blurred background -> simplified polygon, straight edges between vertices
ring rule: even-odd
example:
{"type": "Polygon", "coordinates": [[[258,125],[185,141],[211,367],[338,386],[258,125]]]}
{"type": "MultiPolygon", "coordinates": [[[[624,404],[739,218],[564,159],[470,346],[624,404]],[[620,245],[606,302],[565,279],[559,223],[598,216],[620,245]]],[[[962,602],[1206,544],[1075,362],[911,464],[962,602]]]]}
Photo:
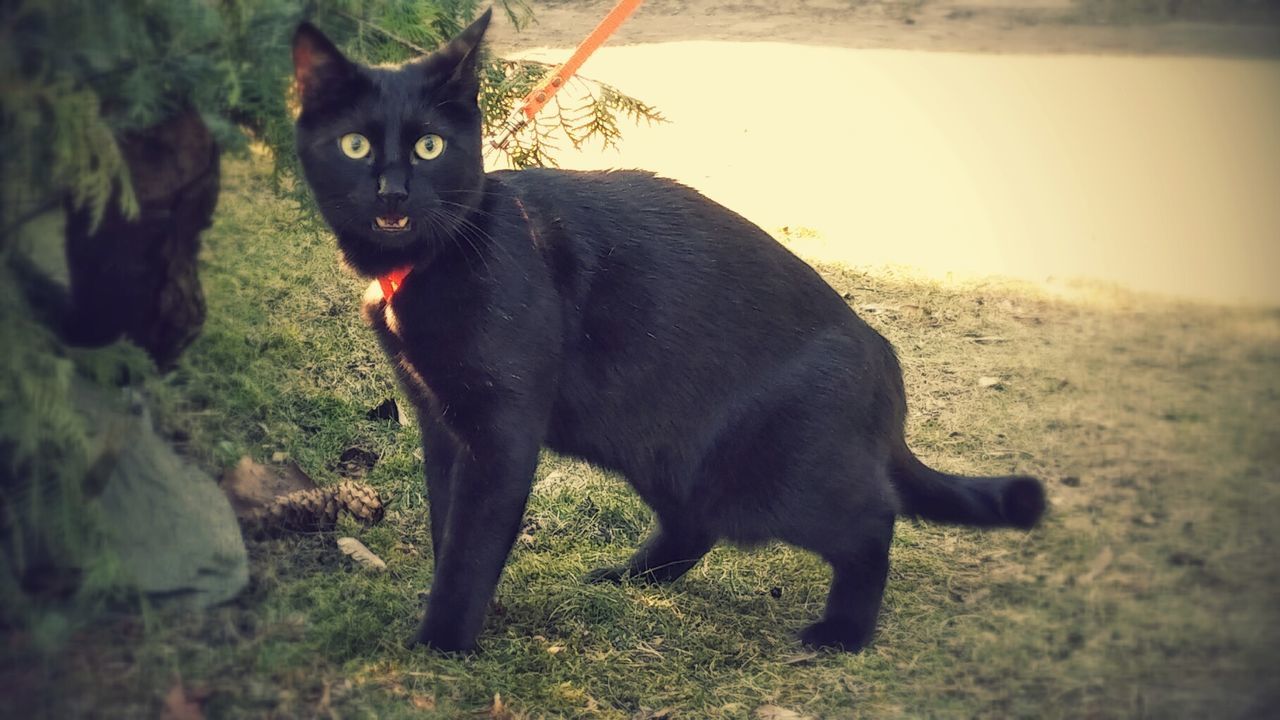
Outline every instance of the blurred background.
{"type": "MultiPolygon", "coordinates": [[[[1045,479],[1052,510],[1029,535],[899,522],[878,641],[857,657],[802,652],[791,633],[822,610],[828,574],[821,561],[777,544],[750,553],[722,546],[673,588],[582,586],[578,577],[633,550],[652,518],[616,476],[546,453],[477,658],[457,659],[403,648],[427,597],[432,557],[421,475],[422,443],[387,362],[357,314],[367,280],[347,273],[296,169],[289,37],[300,20],[312,20],[354,60],[398,63],[431,51],[489,5],[475,0],[0,0],[0,596],[0,717],[603,717],[607,718],[1020,717],[1259,717],[1275,715],[1280,531],[1280,158],[1280,0],[648,0],[491,167],[642,168],[685,182],[753,221],[812,264],[845,301],[900,351],[909,400],[908,439],[926,461],[965,474],[1025,473],[1045,479]]],[[[481,109],[491,129],[600,22],[611,0],[498,0],[482,77],[481,109]]]]}
{"type": "MultiPolygon", "coordinates": [[[[907,265],[934,277],[1012,276],[1037,281],[1103,280],[1140,290],[1217,302],[1273,305],[1280,302],[1280,142],[1280,39],[1275,26],[1278,4],[1259,0],[1190,2],[1031,0],[940,0],[879,3],[815,0],[787,2],[650,1],[592,61],[589,73],[657,106],[670,123],[627,129],[616,150],[565,153],[563,167],[643,167],[691,185],[770,230],[788,226],[800,253],[853,265],[907,265]]],[[[514,56],[559,63],[595,21],[602,4],[562,2],[541,9],[538,24],[518,35],[494,36],[514,56]]]]}

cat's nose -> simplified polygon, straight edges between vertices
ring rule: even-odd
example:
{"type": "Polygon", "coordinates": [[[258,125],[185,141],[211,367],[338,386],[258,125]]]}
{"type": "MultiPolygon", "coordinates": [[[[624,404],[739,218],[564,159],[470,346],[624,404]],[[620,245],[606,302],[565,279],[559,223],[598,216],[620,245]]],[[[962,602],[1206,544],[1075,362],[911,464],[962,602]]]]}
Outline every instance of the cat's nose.
{"type": "Polygon", "coordinates": [[[384,201],[393,206],[407,199],[408,195],[407,180],[406,174],[398,169],[389,169],[379,177],[377,194],[379,199],[384,201]]]}

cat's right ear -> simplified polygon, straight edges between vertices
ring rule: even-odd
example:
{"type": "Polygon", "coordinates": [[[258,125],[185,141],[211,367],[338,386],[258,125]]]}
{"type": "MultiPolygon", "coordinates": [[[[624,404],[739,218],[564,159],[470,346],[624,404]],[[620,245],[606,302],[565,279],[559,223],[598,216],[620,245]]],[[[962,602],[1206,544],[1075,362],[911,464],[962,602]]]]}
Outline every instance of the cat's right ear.
{"type": "Polygon", "coordinates": [[[354,76],[354,66],[321,31],[306,21],[295,30],[292,45],[295,85],[303,110],[321,105],[326,97],[334,94],[354,76]]]}

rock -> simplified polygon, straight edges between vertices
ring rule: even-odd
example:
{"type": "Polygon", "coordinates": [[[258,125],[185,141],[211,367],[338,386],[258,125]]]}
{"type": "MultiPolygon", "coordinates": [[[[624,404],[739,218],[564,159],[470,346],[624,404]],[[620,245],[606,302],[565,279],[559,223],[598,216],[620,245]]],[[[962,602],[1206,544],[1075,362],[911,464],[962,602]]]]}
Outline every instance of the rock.
{"type": "Polygon", "coordinates": [[[123,573],[137,589],[155,599],[181,602],[194,607],[206,607],[233,599],[248,583],[248,560],[239,525],[228,500],[212,477],[182,460],[155,432],[145,407],[124,408],[106,391],[83,382],[76,385],[77,403],[92,428],[112,427],[114,460],[96,502],[102,516],[107,542],[119,559],[123,573]]]}

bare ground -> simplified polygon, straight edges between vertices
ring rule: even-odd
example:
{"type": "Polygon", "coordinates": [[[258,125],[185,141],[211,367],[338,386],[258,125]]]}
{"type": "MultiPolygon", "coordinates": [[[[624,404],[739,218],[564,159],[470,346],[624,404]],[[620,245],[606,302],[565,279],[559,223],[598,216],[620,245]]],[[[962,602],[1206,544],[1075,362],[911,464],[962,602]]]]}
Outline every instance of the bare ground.
{"type": "MultiPolygon", "coordinates": [[[[1065,0],[908,0],[885,2],[866,0],[797,0],[791,3],[762,0],[648,0],[612,38],[611,45],[697,40],[769,41],[857,48],[1003,53],[1101,53],[1280,57],[1280,11],[1260,6],[1254,14],[1236,13],[1209,19],[1188,19],[1126,10],[1123,2],[1080,4],[1065,0]]],[[[491,38],[499,51],[540,46],[569,48],[579,43],[613,5],[613,0],[533,0],[536,23],[516,35],[503,18],[491,38]]]]}

